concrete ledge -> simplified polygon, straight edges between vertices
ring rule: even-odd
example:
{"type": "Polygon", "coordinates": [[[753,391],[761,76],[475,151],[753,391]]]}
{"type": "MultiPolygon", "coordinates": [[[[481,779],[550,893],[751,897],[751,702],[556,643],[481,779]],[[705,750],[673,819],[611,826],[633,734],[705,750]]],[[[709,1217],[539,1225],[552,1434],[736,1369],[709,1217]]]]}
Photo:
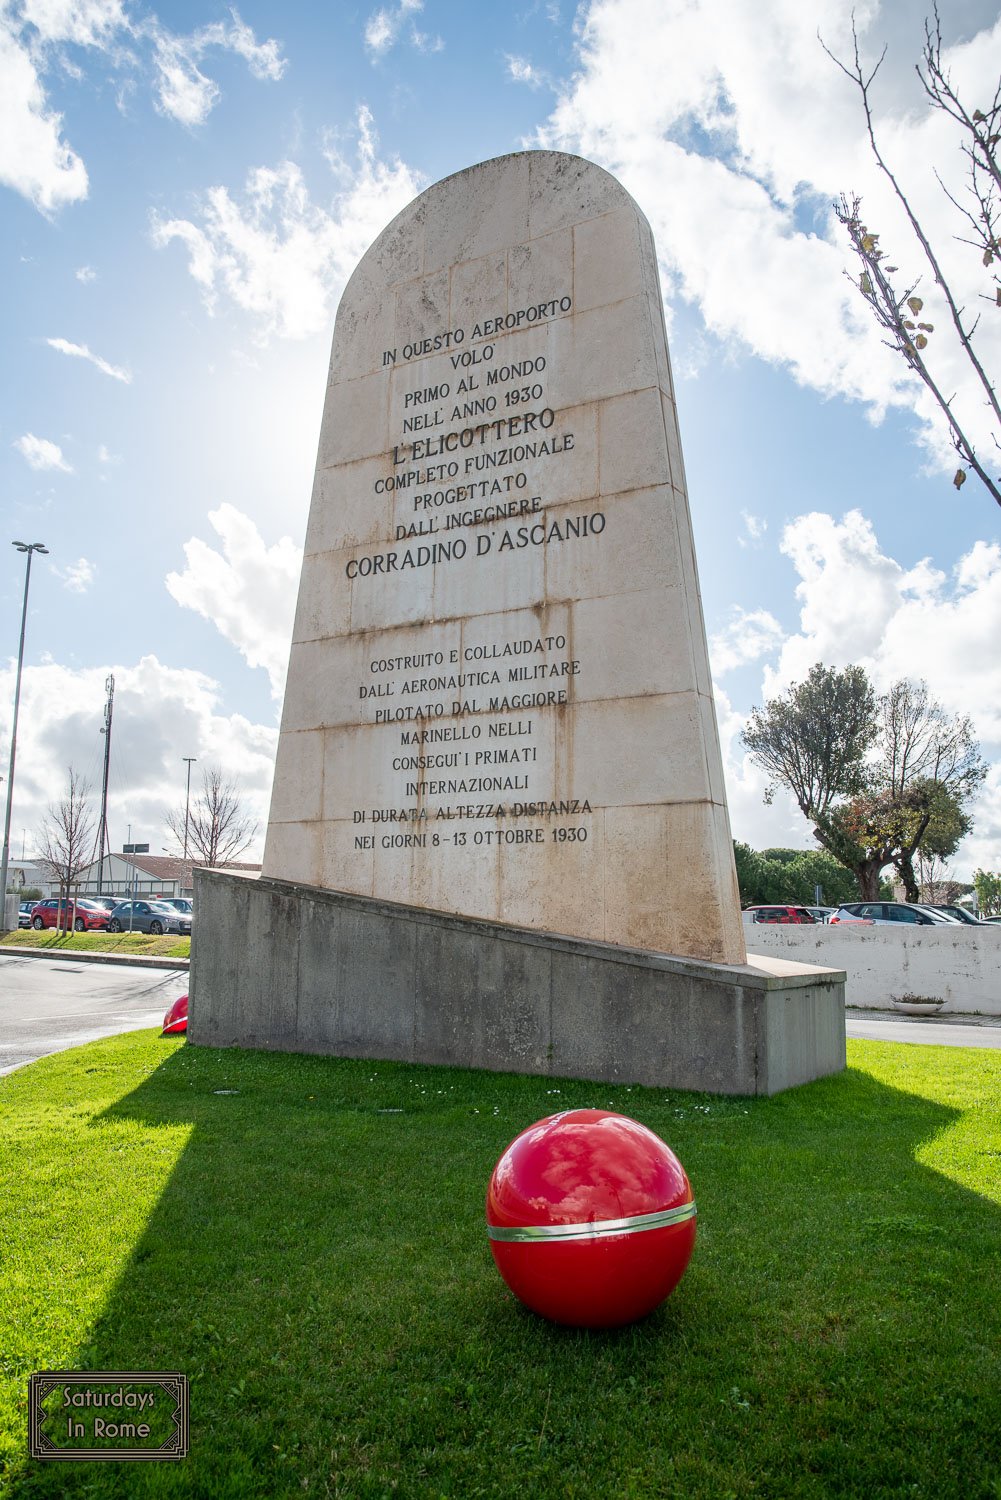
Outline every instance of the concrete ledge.
{"type": "Polygon", "coordinates": [[[844,973],[770,958],[743,965],[723,965],[597,943],[275,880],[215,870],[196,871],[199,924],[193,935],[188,1038],[194,1045],[237,1046],[461,1066],[739,1094],[770,1094],[845,1067],[844,973]]]}

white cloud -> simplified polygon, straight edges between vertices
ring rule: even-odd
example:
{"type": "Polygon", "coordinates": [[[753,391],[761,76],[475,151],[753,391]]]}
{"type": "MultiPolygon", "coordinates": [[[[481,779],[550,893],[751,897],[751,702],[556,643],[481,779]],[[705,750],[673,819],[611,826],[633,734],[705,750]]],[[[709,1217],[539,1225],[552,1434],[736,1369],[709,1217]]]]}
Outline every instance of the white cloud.
{"type": "MultiPolygon", "coordinates": [[[[423,10],[423,0],[400,0],[399,5],[377,9],[369,18],[364,29],[364,42],[374,59],[382,56],[394,46],[404,30],[407,19],[423,10]]],[[[420,30],[412,23],[407,31],[407,39],[416,50],[423,52],[437,52],[443,50],[444,42],[439,35],[432,36],[420,30]]]]}
{"type": "Polygon", "coordinates": [[[173,599],[211,621],[252,667],[263,667],[268,673],[274,697],[283,695],[302,555],[302,551],[287,537],[268,548],[252,520],[230,504],[224,504],[207,516],[222,543],[221,552],[195,537],[184,545],[186,564],[183,572],[167,574],[166,585],[173,599]]]}
{"type": "Polygon", "coordinates": [[[43,82],[44,74],[57,68],[61,74],[81,81],[85,74],[66,49],[81,46],[101,51],[122,77],[118,87],[119,99],[134,86],[131,74],[146,67],[151,53],[157,109],[188,127],[202,124],[220,97],[218,85],[202,72],[198,64],[209,49],[231,51],[245,60],[252,75],[261,80],[280,80],[287,65],[276,39],[258,42],[253,31],[232,8],[229,22],[214,22],[184,36],[171,32],[154,16],[134,22],[120,0],[25,0],[19,10],[4,0],[0,4],[0,182],[20,193],[46,214],[88,196],[88,176],[83,160],[62,137],[62,116],[50,107],[43,82]]]}
{"type": "Polygon", "coordinates": [[[281,44],[273,38],[259,44],[251,27],[244,23],[234,7],[231,11],[231,24],[214,23],[202,28],[194,34],[195,45],[202,51],[211,46],[234,52],[246,61],[252,75],[259,80],[280,81],[287,68],[287,60],[281,56],[281,44]]]}
{"type": "Polygon", "coordinates": [[[157,35],[154,58],[157,74],[157,101],[160,111],[184,125],[191,127],[203,124],[221,95],[217,85],[200,71],[187,41],[167,33],[157,35]]]}
{"type": "Polygon", "coordinates": [[[738,536],[738,545],[742,548],[753,546],[760,546],[764,539],[768,524],[767,520],[763,517],[752,514],[745,510],[741,510],[741,516],[745,525],[746,536],[738,536]]]}
{"type": "Polygon", "coordinates": [[[22,455],[31,467],[36,470],[60,470],[67,473],[72,473],[74,469],[65,461],[60,445],[27,432],[12,444],[22,455]]]}
{"type": "Polygon", "coordinates": [[[235,9],[231,13],[231,23],[212,23],[187,35],[176,35],[154,21],[148,29],[153,41],[157,107],[163,113],[189,127],[202,126],[221,96],[219,86],[201,71],[199,65],[209,48],[231,51],[245,59],[252,75],[261,81],[279,81],[287,68],[287,60],[282,57],[280,44],[273,38],[259,44],[252,29],[244,23],[235,9]]]}
{"type": "Polygon", "coordinates": [[[91,266],[84,266],[77,269],[75,276],[77,280],[86,285],[95,280],[97,276],[97,272],[91,266]]]}
{"type": "MultiPolygon", "coordinates": [[[[836,55],[851,55],[851,9],[846,0],[764,0],[758,5],[730,0],[590,0],[578,18],[579,66],[533,144],[575,151],[609,167],[632,192],[653,224],[667,291],[696,303],[710,332],[789,370],[797,381],[825,394],[862,399],[877,419],[891,405],[916,411],[932,459],[944,469],[956,461],[929,396],[881,340],[871,317],[842,274],[849,257],[829,205],[841,188],[863,192],[866,215],[905,276],[922,274],[942,385],[956,396],[957,411],[984,444],[988,417],[957,342],[946,329],[934,288],[897,205],[868,155],[857,94],[817,41],[818,28],[836,55]]],[[[911,70],[922,41],[920,13],[910,11],[911,31],[892,8],[874,0],[855,11],[864,50],[877,54],[888,31],[893,44],[875,93],[877,129],[889,157],[908,184],[918,215],[937,228],[946,269],[962,301],[972,308],[983,287],[979,258],[952,238],[962,227],[943,197],[935,173],[955,183],[961,164],[952,122],[926,110],[911,70]]],[[[993,94],[1001,51],[1001,22],[991,13],[991,29],[945,51],[944,61],[971,99],[993,94]]],[[[989,367],[1001,358],[1001,326],[983,321],[980,331],[989,367]]]]}
{"type": "Polygon", "coordinates": [[[126,384],[130,384],[133,378],[131,373],[127,368],[115,366],[91,352],[87,345],[79,345],[61,338],[50,338],[45,341],[54,349],[67,355],[84,359],[93,364],[103,373],[126,384]]]}
{"type": "Polygon", "coordinates": [[[49,108],[36,65],[11,28],[9,13],[0,10],[0,182],[24,196],[41,211],[49,214],[64,204],[87,198],[88,178],[84,162],[62,138],[62,115],[49,108]]]}
{"type": "Polygon", "coordinates": [[[721,631],[713,635],[709,643],[709,648],[713,675],[715,679],[736,668],[775,652],[781,645],[785,637],[785,632],[779,622],[766,610],[745,611],[737,607],[729,624],[721,631]]]}
{"type": "Polygon", "coordinates": [[[64,588],[71,592],[82,594],[86,593],[94,579],[95,571],[94,565],[81,556],[75,563],[69,565],[65,568],[52,567],[53,573],[62,581],[64,588]]]}
{"type": "Polygon", "coordinates": [[[213,312],[221,291],[257,319],[264,341],[271,335],[299,339],[328,328],[331,307],[360,258],[383,227],[420,189],[417,179],[399,158],[389,163],[378,160],[370,113],[362,108],[358,118],[358,163],[350,180],[337,197],[330,212],[312,202],[299,167],[288,160],[275,169],[260,167],[249,174],[242,201],[236,201],[224,187],[214,187],[206,193],[199,224],[184,219],[152,219],[153,243],[162,248],[178,238],[189,250],[189,271],[202,288],[206,307],[213,312]]]}
{"type": "Polygon", "coordinates": [[[529,60],[516,55],[506,54],[505,58],[509,75],[514,81],[526,84],[533,89],[537,89],[549,82],[548,76],[536,68],[529,60]]]}
{"type": "MultiPolygon", "coordinates": [[[[100,785],[104,738],[100,735],[106,678],[112,671],[115,678],[111,790],[108,813],[113,847],[120,848],[130,823],[134,840],[148,841],[157,854],[166,842],[165,815],[184,803],[185,769],[182,756],[197,755],[192,794],[201,768],[215,765],[237,780],[248,812],[262,824],[255,850],[260,857],[278,732],[273,726],[253,724],[241,715],[220,712],[220,685],[199,671],[170,667],[151,654],[132,665],[115,664],[83,669],[65,667],[53,661],[24,668],[18,739],[19,756],[14,793],[15,831],[25,830],[28,854],[50,803],[61,794],[71,764],[96,788],[100,785]]],[[[0,737],[8,737],[15,668],[12,660],[0,673],[0,737]]]]}
{"type": "MultiPolygon", "coordinates": [[[[878,690],[883,691],[899,678],[924,679],[949,714],[969,714],[992,772],[971,810],[975,826],[953,863],[965,879],[977,863],[997,862],[998,835],[1001,830],[1001,652],[1001,544],[978,541],[948,575],[924,561],[908,570],[882,550],[872,523],[855,509],[839,520],[821,512],[798,517],[785,528],[780,546],[800,577],[795,591],[800,607],[800,629],[782,639],[773,619],[759,611],[741,615],[713,641],[712,660],[717,676],[743,661],[778,650],[777,664],[765,666],[760,701],[779,695],[794,681],[802,681],[816,661],[839,668],[855,663],[864,667],[878,690]]],[[[760,827],[760,817],[751,804],[764,779],[745,758],[737,737],[741,716],[726,702],[730,730],[720,736],[728,746],[727,784],[732,790],[731,814],[736,837],[750,840],[741,826],[760,827]]],[[[801,844],[809,844],[809,828],[800,817],[801,844]]]]}
{"type": "Polygon", "coordinates": [[[70,43],[82,46],[107,48],[117,32],[129,26],[121,0],[24,0],[22,11],[23,22],[34,30],[40,40],[49,43],[70,43]]]}
{"type": "Polygon", "coordinates": [[[98,445],[97,454],[98,462],[103,466],[110,466],[119,464],[122,461],[119,455],[112,454],[105,444],[98,445]]]}

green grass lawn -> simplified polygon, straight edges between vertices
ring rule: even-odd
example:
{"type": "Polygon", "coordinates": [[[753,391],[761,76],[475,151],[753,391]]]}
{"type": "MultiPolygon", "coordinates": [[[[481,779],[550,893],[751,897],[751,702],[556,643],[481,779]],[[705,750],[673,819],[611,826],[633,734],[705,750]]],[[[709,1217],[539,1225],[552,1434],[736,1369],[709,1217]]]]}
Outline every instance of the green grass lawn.
{"type": "Polygon", "coordinates": [[[437,1068],[195,1048],[143,1031],[47,1059],[0,1080],[0,1466],[11,1496],[198,1496],[639,1497],[1001,1497],[1001,1052],[854,1042],[848,1073],[762,1101],[437,1068]],[[595,1334],[550,1326],[515,1303],[494,1270],[483,1227],[483,1193],[496,1157],[526,1124],[559,1108],[608,1105],[643,1120],[674,1147],[690,1173],[699,1206],[699,1240],[688,1273],[670,1300],[642,1324],[595,1334]],[[179,1370],[191,1378],[191,1456],[175,1464],[43,1464],[26,1460],[26,1377],[43,1368],[179,1370]]]}
{"type": "Polygon", "coordinates": [[[114,934],[102,931],[65,933],[50,929],[39,931],[31,929],[21,929],[3,935],[0,941],[4,946],[61,951],[84,951],[120,954],[187,958],[190,954],[190,936],[169,935],[154,936],[137,932],[114,934]]]}

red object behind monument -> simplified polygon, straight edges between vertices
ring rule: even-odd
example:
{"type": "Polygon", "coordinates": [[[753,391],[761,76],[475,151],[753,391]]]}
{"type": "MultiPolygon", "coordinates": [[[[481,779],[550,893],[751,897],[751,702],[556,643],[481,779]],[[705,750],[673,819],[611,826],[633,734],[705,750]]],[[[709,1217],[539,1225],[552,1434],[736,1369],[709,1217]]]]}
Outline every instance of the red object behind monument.
{"type": "Polygon", "coordinates": [[[168,1010],[164,1019],[162,1035],[173,1035],[186,1033],[188,1016],[188,995],[186,994],[177,999],[168,1010]]]}
{"type": "Polygon", "coordinates": [[[654,1132],[628,1117],[600,1110],[578,1109],[551,1116],[525,1129],[504,1152],[493,1171],[487,1194],[486,1214],[491,1253],[506,1284],[527,1307],[558,1323],[594,1328],[620,1326],[647,1315],[669,1295],[685,1272],[696,1238],[696,1209],[689,1180],[678,1158],[654,1132]]]}

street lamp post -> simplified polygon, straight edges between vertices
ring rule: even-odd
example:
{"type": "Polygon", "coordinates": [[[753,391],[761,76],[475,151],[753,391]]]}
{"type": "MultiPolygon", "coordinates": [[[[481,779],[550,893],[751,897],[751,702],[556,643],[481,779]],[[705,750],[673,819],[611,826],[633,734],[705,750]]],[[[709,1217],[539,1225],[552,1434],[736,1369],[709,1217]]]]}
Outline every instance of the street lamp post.
{"type": "Polygon", "coordinates": [[[9,846],[16,750],[16,741],[26,625],[26,620],[32,553],[48,554],[48,548],[39,542],[31,544],[15,541],[11,544],[20,552],[26,555],[26,567],[12,725],[2,855],[0,859],[0,931],[6,931],[6,898],[9,856],[9,846]]]}
{"type": "Polygon", "coordinates": [[[190,793],[191,765],[198,759],[194,757],[182,757],[187,765],[186,798],[183,849],[182,859],[187,862],[188,852],[188,840],[190,793]]]}

